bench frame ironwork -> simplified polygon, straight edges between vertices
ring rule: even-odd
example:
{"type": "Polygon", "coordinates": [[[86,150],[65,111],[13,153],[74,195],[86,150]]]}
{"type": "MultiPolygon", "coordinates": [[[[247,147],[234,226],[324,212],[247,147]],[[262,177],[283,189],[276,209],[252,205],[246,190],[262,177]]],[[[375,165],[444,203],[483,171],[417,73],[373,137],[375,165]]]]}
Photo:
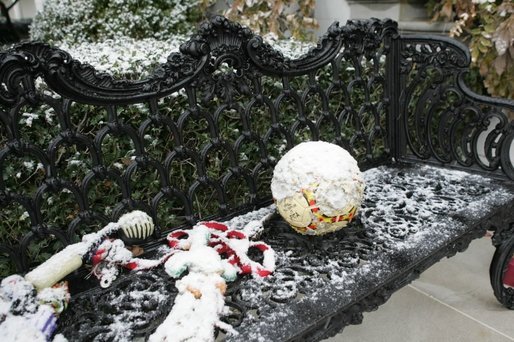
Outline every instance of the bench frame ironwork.
{"type": "MultiPolygon", "coordinates": [[[[51,237],[65,245],[74,241],[83,224],[105,224],[129,210],[141,209],[153,216],[157,229],[153,240],[145,246],[150,250],[171,230],[193,225],[200,220],[229,218],[272,203],[269,190],[263,190],[276,162],[274,137],[279,136],[286,150],[298,143],[307,131],[311,140],[326,139],[322,127],[330,126],[332,141],[349,150],[357,159],[362,169],[369,169],[383,164],[419,162],[477,173],[508,183],[514,181],[514,164],[510,156],[514,140],[514,124],[508,119],[514,110],[514,102],[477,95],[466,86],[464,79],[471,60],[467,46],[450,38],[425,35],[399,35],[396,22],[389,20],[351,20],[345,25],[333,24],[315,47],[300,59],[288,59],[250,30],[217,15],[202,25],[197,33],[147,79],[136,81],[116,79],[74,59],[66,52],[42,43],[29,42],[0,53],[0,174],[0,209],[15,204],[23,207],[30,217],[30,228],[14,243],[0,243],[0,253],[13,263],[16,272],[26,272],[36,264],[27,250],[32,243],[51,237]],[[24,108],[42,105],[52,107],[59,125],[59,133],[44,147],[26,139],[20,123],[24,108]],[[6,172],[9,160],[28,156],[42,165],[44,176],[31,193],[10,189],[6,172]],[[73,194],[78,209],[65,227],[58,227],[42,211],[44,194],[61,192],[64,188],[73,194]],[[58,155],[59,147],[73,145],[89,154],[91,161],[88,172],[82,180],[74,182],[62,177],[58,155]],[[103,143],[107,136],[130,138],[134,150],[132,159],[123,171],[118,171],[104,159],[103,143]],[[106,123],[91,137],[78,130],[70,111],[75,102],[106,111],[106,123]],[[96,179],[114,181],[121,190],[120,199],[108,214],[95,210],[89,192],[96,179]],[[166,127],[174,144],[162,161],[146,152],[145,133],[150,126],[166,127]],[[142,170],[157,170],[160,190],[146,200],[134,198],[133,175],[142,170]],[[167,228],[158,213],[159,206],[167,201],[179,203],[183,224],[167,228]],[[119,113],[121,107],[143,103],[148,109],[147,118],[135,126],[119,113]],[[176,163],[193,164],[194,178],[189,184],[177,184],[170,175],[176,163]],[[240,134],[232,140],[223,135],[224,110],[236,111],[240,134]],[[216,212],[201,216],[195,210],[195,198],[208,190],[217,206],[216,212]],[[160,100],[174,98],[179,91],[186,100],[186,107],[171,115],[161,111],[160,100]],[[209,138],[197,146],[185,129],[191,122],[207,123],[203,131],[209,138]],[[255,131],[256,107],[263,108],[270,121],[265,131],[255,131]],[[297,117],[286,122],[280,108],[288,97],[297,109],[297,117]],[[241,161],[241,152],[249,144],[259,150],[249,167],[241,161]],[[236,203],[231,188],[233,182],[245,184],[245,203],[236,203]],[[217,177],[210,171],[217,152],[226,158],[226,168],[218,170],[217,177]],[[320,82],[320,69],[333,72],[324,89],[320,82]],[[317,117],[313,118],[308,109],[314,95],[318,97],[317,117]],[[44,94],[38,87],[38,79],[42,79],[53,94],[44,94]],[[336,112],[332,107],[336,92],[342,96],[336,112]],[[280,84],[276,90],[270,90],[270,79],[280,84]],[[295,81],[302,77],[302,89],[295,81]]],[[[295,339],[317,340],[335,334],[348,324],[361,323],[362,312],[373,310],[386,301],[392,293],[417,277],[427,268],[444,257],[466,249],[471,240],[481,236],[488,230],[495,231],[493,242],[497,250],[491,264],[491,281],[496,297],[505,307],[514,308],[514,291],[503,286],[503,272],[514,251],[514,215],[507,206],[453,243],[442,247],[432,255],[359,300],[349,309],[322,319],[295,339]]]]}

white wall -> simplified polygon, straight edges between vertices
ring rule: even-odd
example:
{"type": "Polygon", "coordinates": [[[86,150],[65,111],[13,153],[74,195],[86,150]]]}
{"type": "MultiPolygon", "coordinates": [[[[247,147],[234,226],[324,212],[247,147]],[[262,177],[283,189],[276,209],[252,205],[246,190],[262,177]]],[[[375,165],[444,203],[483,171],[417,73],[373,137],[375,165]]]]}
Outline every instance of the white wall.
{"type": "Polygon", "coordinates": [[[394,20],[400,20],[400,12],[401,0],[383,0],[379,1],[375,0],[348,0],[350,11],[351,18],[358,19],[363,19],[367,18],[374,17],[381,19],[386,18],[390,18],[394,20]]]}
{"type": "MultiPolygon", "coordinates": [[[[23,19],[29,19],[35,16],[37,10],[41,9],[43,4],[44,0],[20,0],[9,12],[12,19],[16,20],[23,19]]],[[[5,1],[6,5],[8,5],[11,3],[9,1],[5,1]]]]}
{"type": "Polygon", "coordinates": [[[426,11],[424,0],[317,0],[316,7],[316,17],[320,25],[317,35],[322,35],[331,23],[336,20],[343,24],[349,19],[358,19],[375,17],[380,19],[389,18],[398,22],[400,32],[426,32],[444,34],[449,30],[452,24],[439,22],[431,22],[426,11]]]}
{"type": "Polygon", "coordinates": [[[346,0],[317,0],[315,10],[315,16],[318,21],[319,25],[318,34],[323,34],[331,24],[335,21],[339,21],[340,25],[344,25],[350,17],[350,8],[346,0]]]}

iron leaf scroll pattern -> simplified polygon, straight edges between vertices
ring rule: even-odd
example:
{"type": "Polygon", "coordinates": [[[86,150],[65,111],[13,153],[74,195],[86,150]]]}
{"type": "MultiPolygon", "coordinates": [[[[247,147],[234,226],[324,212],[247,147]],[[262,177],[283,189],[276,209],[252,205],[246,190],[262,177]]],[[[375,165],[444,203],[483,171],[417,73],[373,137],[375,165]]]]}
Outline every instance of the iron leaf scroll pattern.
{"type": "Polygon", "coordinates": [[[415,158],[430,159],[443,163],[452,163],[462,167],[472,167],[505,176],[514,179],[514,162],[511,151],[514,147],[514,125],[509,119],[514,114],[514,101],[491,98],[474,94],[464,83],[464,77],[471,60],[467,47],[449,38],[424,36],[406,36],[401,39],[400,67],[402,88],[401,97],[401,110],[399,117],[409,150],[408,154],[415,158]]]}
{"type": "Polygon", "coordinates": [[[96,104],[104,104],[131,103],[140,102],[153,96],[167,94],[176,90],[193,77],[202,66],[205,61],[196,59],[186,55],[175,53],[170,55],[167,62],[160,67],[154,78],[144,81],[115,80],[110,74],[96,71],[91,65],[81,63],[71,57],[69,53],[42,43],[23,43],[6,52],[0,54],[0,77],[2,84],[0,91],[0,104],[12,106],[21,95],[35,102],[37,100],[33,98],[36,94],[34,81],[41,75],[49,86],[60,95],[85,103],[96,104]]]}
{"type": "Polygon", "coordinates": [[[137,81],[117,80],[71,58],[67,52],[39,43],[27,43],[0,54],[0,216],[8,228],[0,238],[1,275],[26,271],[66,245],[118,218],[126,211],[140,209],[149,212],[157,226],[156,238],[176,227],[190,226],[201,219],[219,219],[271,203],[269,187],[274,164],[288,149],[305,140],[322,140],[334,142],[348,149],[365,169],[390,159],[386,116],[389,100],[386,95],[385,61],[390,49],[390,38],[396,34],[396,23],[376,20],[352,21],[342,28],[335,23],[311,52],[296,60],[286,58],[245,27],[218,16],[204,23],[197,33],[147,79],[137,81]]]}
{"type": "Polygon", "coordinates": [[[336,54],[340,52],[343,44],[347,54],[353,54],[357,57],[363,55],[371,59],[377,50],[383,43],[385,36],[397,36],[397,25],[394,21],[387,19],[383,21],[376,19],[368,20],[349,20],[345,26],[340,27],[338,22],[334,22],[328,29],[326,34],[320,39],[316,47],[312,49],[304,56],[296,60],[290,60],[274,49],[259,36],[253,37],[247,49],[250,57],[256,65],[257,65],[266,73],[282,75],[299,75],[304,73],[309,70],[314,70],[330,62],[336,54]]]}

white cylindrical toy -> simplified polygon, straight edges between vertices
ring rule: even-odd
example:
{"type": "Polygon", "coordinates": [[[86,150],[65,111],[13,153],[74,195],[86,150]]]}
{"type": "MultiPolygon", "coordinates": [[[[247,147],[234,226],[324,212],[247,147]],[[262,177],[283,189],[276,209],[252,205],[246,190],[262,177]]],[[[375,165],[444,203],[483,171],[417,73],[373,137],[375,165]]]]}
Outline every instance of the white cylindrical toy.
{"type": "Polygon", "coordinates": [[[33,284],[38,291],[52,286],[66,276],[79,268],[82,264],[82,257],[86,250],[86,244],[82,243],[76,243],[78,244],[71,245],[54,255],[25,276],[26,280],[33,284]]]}

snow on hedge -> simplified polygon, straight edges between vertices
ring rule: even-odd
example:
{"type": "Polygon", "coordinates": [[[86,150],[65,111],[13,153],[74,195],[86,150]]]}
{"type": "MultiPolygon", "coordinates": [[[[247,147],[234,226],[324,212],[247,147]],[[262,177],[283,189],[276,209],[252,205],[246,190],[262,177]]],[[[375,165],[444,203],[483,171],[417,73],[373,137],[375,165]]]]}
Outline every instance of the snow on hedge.
{"type": "Polygon", "coordinates": [[[209,0],[117,0],[113,1],[93,0],[46,0],[43,8],[36,16],[31,26],[31,38],[52,43],[63,41],[74,43],[92,42],[121,37],[131,37],[136,39],[151,38],[165,40],[177,34],[192,32],[197,22],[201,20],[203,14],[202,9],[209,4],[209,0]]]}
{"type": "Polygon", "coordinates": [[[92,43],[71,44],[63,42],[58,44],[60,48],[70,53],[72,57],[84,63],[90,64],[100,71],[109,73],[117,76],[131,78],[143,78],[149,75],[155,66],[166,62],[168,55],[173,52],[177,52],[180,46],[187,38],[180,35],[168,40],[160,40],[149,38],[140,40],[129,38],[110,39],[102,42],[92,43]]]}
{"type": "MultiPolygon", "coordinates": [[[[182,35],[175,35],[172,39],[164,40],[159,40],[152,38],[148,38],[139,40],[125,37],[113,39],[109,39],[102,42],[73,44],[65,42],[57,43],[58,47],[70,53],[72,57],[82,62],[93,65],[97,70],[105,72],[121,77],[125,77],[134,79],[148,77],[155,67],[159,64],[165,63],[169,54],[174,52],[178,52],[180,45],[188,39],[188,36],[182,35]]],[[[303,56],[313,45],[313,43],[307,42],[303,42],[292,39],[286,40],[276,40],[269,36],[265,40],[273,46],[286,57],[293,59],[303,56]]]]}

